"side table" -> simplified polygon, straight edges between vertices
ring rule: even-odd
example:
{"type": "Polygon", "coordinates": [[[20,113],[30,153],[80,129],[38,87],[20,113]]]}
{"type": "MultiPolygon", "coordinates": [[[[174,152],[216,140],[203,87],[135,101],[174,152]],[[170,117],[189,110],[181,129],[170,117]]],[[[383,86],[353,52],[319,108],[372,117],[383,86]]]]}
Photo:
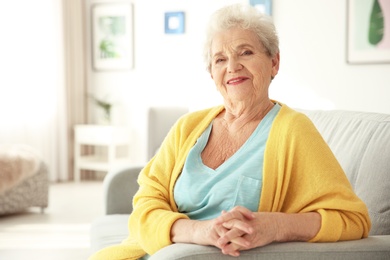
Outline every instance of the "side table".
{"type": "Polygon", "coordinates": [[[117,167],[123,166],[130,163],[129,153],[131,142],[131,132],[127,127],[107,125],[76,125],[74,128],[75,135],[74,154],[74,181],[79,182],[81,178],[81,170],[104,171],[109,171],[117,167]],[[97,149],[92,149],[94,150],[93,154],[83,155],[81,154],[82,146],[101,146],[106,147],[107,153],[96,153],[97,149]],[[118,157],[117,152],[117,148],[120,146],[124,146],[127,151],[127,156],[118,157]]]}

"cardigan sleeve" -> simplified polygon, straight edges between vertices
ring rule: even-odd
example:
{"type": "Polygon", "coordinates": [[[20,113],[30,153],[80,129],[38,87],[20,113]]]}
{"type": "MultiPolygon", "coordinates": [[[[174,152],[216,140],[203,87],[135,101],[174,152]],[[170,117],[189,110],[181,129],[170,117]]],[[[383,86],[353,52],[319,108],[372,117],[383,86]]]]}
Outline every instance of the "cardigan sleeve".
{"type": "Polygon", "coordinates": [[[182,218],[187,218],[187,216],[176,211],[172,208],[170,198],[170,191],[169,189],[173,171],[175,170],[175,165],[176,159],[174,155],[175,145],[175,137],[174,130],[171,130],[161,146],[161,148],[154,158],[147,164],[141,172],[138,178],[139,188],[133,199],[133,211],[129,219],[129,233],[137,240],[140,245],[148,254],[152,254],[162,248],[171,244],[170,234],[170,230],[175,221],[182,218]]]}
{"type": "Polygon", "coordinates": [[[315,237],[309,240],[313,242],[320,241],[326,242],[345,240],[359,239],[367,236],[371,225],[367,208],[363,201],[356,195],[343,170],[334,155],[313,124],[306,116],[290,109],[283,105],[281,110],[274,122],[266,147],[263,179],[264,183],[260,205],[260,211],[274,211],[290,213],[309,212],[318,212],[321,216],[321,228],[315,237]]]}
{"type": "MultiPolygon", "coordinates": [[[[171,244],[170,235],[170,231],[171,227],[176,220],[182,218],[186,218],[186,216],[174,211],[171,205],[169,193],[169,189],[172,173],[175,163],[175,159],[172,151],[175,151],[174,143],[175,137],[172,130],[171,130],[156,156],[150,160],[140,173],[138,177],[139,188],[133,199],[133,211],[130,215],[128,224],[129,232],[129,236],[120,244],[107,247],[95,253],[89,260],[101,260],[138,259],[147,253],[151,255],[163,247],[171,244]]],[[[122,198],[126,200],[132,198],[122,198]]]]}
{"type": "Polygon", "coordinates": [[[221,106],[213,108],[191,113],[179,119],[169,132],[156,156],[151,160],[141,172],[138,179],[139,189],[133,199],[133,211],[129,219],[129,228],[130,234],[148,254],[152,254],[162,248],[171,244],[170,231],[173,224],[179,219],[188,219],[187,215],[179,213],[175,203],[173,193],[174,185],[181,171],[188,153],[200,135],[215,117],[224,108],[221,106]]]}

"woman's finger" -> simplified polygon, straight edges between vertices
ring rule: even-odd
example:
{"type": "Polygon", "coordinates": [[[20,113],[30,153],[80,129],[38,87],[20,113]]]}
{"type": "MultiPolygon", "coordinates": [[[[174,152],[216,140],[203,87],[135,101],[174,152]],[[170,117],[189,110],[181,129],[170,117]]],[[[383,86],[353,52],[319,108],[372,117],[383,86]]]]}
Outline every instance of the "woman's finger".
{"type": "MultiPolygon", "coordinates": [[[[218,244],[222,247],[220,248],[224,248],[232,244],[236,244],[235,245],[234,247],[238,246],[243,249],[245,249],[249,247],[250,245],[250,243],[245,237],[241,236],[242,237],[237,237],[234,239],[225,243],[226,240],[224,240],[220,238],[218,241],[218,244]]],[[[236,248],[233,249],[236,250],[236,248]]],[[[232,245],[231,247],[233,247],[232,245]]]]}
{"type": "Polygon", "coordinates": [[[237,257],[240,255],[240,247],[243,247],[238,244],[234,243],[230,243],[221,248],[222,253],[226,255],[229,255],[237,257]]]}
{"type": "Polygon", "coordinates": [[[240,230],[245,233],[250,234],[252,234],[254,230],[252,226],[249,224],[243,221],[234,219],[222,223],[221,225],[226,228],[229,229],[235,229],[233,228],[240,230]]]}
{"type": "Polygon", "coordinates": [[[233,229],[229,230],[222,236],[217,240],[218,245],[222,247],[223,247],[233,242],[241,246],[245,247],[249,246],[249,241],[248,241],[242,236],[246,234],[246,233],[240,230],[236,229],[233,229]]]}
{"type": "Polygon", "coordinates": [[[225,235],[225,234],[230,230],[228,229],[222,225],[220,224],[216,224],[215,226],[214,224],[214,229],[218,236],[221,237],[225,235]]]}
{"type": "Polygon", "coordinates": [[[241,213],[244,217],[250,220],[255,218],[255,214],[250,210],[242,206],[237,206],[230,211],[237,211],[241,213]]]}
{"type": "Polygon", "coordinates": [[[255,214],[248,209],[247,209],[244,207],[238,206],[229,211],[230,212],[222,211],[222,213],[217,219],[216,217],[216,221],[218,224],[222,224],[224,222],[234,219],[245,220],[245,219],[250,220],[255,218],[255,214]]]}

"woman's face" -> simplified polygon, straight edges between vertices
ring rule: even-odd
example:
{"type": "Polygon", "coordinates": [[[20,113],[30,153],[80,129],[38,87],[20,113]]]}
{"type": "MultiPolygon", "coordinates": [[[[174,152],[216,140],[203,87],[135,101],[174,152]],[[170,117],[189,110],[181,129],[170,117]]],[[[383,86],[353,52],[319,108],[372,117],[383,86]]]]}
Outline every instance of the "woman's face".
{"type": "Polygon", "coordinates": [[[269,99],[268,94],[268,90],[271,79],[277,74],[279,67],[279,53],[273,57],[269,57],[265,49],[258,38],[256,34],[248,30],[244,30],[239,28],[233,28],[226,31],[220,32],[214,36],[211,47],[211,76],[224,99],[226,104],[237,105],[239,102],[245,106],[255,105],[265,100],[269,99]]]}

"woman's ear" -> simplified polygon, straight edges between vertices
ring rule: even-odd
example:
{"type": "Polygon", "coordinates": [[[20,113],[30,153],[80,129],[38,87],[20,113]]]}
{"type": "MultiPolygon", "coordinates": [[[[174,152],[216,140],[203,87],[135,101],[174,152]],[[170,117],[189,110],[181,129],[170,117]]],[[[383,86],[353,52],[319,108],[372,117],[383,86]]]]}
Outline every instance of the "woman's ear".
{"type": "Polygon", "coordinates": [[[278,52],[272,59],[272,78],[274,78],[277,74],[279,70],[280,60],[280,53],[278,52]]]}

